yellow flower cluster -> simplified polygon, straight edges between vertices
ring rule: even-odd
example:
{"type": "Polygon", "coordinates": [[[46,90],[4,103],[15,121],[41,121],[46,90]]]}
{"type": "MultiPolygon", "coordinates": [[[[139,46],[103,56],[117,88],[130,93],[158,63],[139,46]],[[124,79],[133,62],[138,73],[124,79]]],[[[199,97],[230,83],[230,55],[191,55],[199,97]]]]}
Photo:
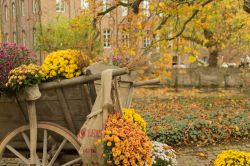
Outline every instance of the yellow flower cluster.
{"type": "Polygon", "coordinates": [[[10,88],[14,91],[18,90],[23,87],[27,87],[32,85],[39,84],[44,77],[44,75],[42,71],[41,72],[40,67],[34,64],[30,64],[28,65],[22,65],[10,71],[8,78],[8,82],[4,85],[6,85],[6,87],[10,88]]]}
{"type": "Polygon", "coordinates": [[[82,69],[87,66],[88,66],[90,62],[87,56],[86,56],[80,51],[67,49],[69,50],[61,50],[54,52],[50,53],[46,58],[42,66],[42,70],[44,73],[47,80],[61,79],[66,78],[71,78],[76,77],[82,74],[82,69]]]}
{"type": "Polygon", "coordinates": [[[222,151],[217,157],[214,163],[215,165],[216,166],[229,166],[233,165],[238,166],[245,166],[250,165],[250,154],[249,152],[245,152],[230,150],[226,150],[228,151],[222,151]]]}
{"type": "Polygon", "coordinates": [[[126,109],[126,108],[122,110],[124,117],[127,121],[135,123],[136,125],[140,127],[142,131],[146,132],[146,121],[133,109],[126,109]]]}
{"type": "Polygon", "coordinates": [[[142,131],[138,126],[133,123],[127,121],[118,114],[109,115],[105,128],[103,132],[104,154],[106,160],[108,164],[128,166],[143,166],[146,164],[150,166],[152,165],[152,157],[151,159],[152,151],[152,145],[150,141],[145,132],[142,131]]]}

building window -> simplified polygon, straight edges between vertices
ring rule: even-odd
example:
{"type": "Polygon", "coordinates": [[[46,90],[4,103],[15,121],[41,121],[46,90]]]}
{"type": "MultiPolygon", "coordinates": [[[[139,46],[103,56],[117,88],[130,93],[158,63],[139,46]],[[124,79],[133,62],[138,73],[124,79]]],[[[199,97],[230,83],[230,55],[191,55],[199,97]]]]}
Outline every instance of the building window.
{"type": "Polygon", "coordinates": [[[65,1],[63,0],[56,0],[56,12],[64,12],[65,10],[65,1]]]}
{"type": "Polygon", "coordinates": [[[129,47],[130,46],[129,35],[130,34],[123,34],[122,37],[122,42],[125,46],[129,47]]]}
{"type": "MultiPolygon", "coordinates": [[[[121,9],[122,13],[121,11],[122,16],[127,16],[128,14],[128,7],[122,6],[121,9]]],[[[127,4],[128,2],[128,0],[122,0],[122,2],[127,4]]]]}
{"type": "Polygon", "coordinates": [[[148,47],[151,43],[150,37],[144,37],[144,48],[148,47]]]}
{"type": "Polygon", "coordinates": [[[203,57],[202,59],[204,62],[208,62],[208,58],[207,57],[203,57]]]}
{"type": "Polygon", "coordinates": [[[89,7],[89,1],[87,0],[81,0],[81,9],[88,9],[89,7]]]}
{"type": "Polygon", "coordinates": [[[5,33],[5,42],[9,43],[7,42],[9,42],[9,37],[8,33],[5,33]]]}
{"type": "Polygon", "coordinates": [[[157,47],[156,48],[157,52],[160,52],[160,38],[159,34],[156,34],[156,35],[155,39],[157,43],[157,47]]]}
{"type": "Polygon", "coordinates": [[[103,32],[103,36],[104,48],[111,48],[111,30],[109,29],[105,29],[103,32]]]}
{"type": "Polygon", "coordinates": [[[14,20],[16,16],[16,10],[15,3],[12,3],[12,19],[14,20]]]}
{"type": "Polygon", "coordinates": [[[143,3],[143,14],[147,17],[151,16],[150,15],[150,5],[149,0],[144,0],[143,3]]]}
{"type": "Polygon", "coordinates": [[[13,43],[17,43],[17,37],[16,32],[13,32],[13,43]]]}
{"type": "MultiPolygon", "coordinates": [[[[108,9],[109,9],[111,5],[111,1],[109,0],[103,0],[103,12],[104,12],[108,9]]],[[[110,15],[110,12],[109,12],[105,15],[110,15]]]]}
{"type": "Polygon", "coordinates": [[[36,28],[33,28],[33,47],[37,46],[36,45],[37,36],[36,33],[36,28]]]}
{"type": "Polygon", "coordinates": [[[147,47],[150,46],[151,42],[151,38],[149,33],[151,32],[147,30],[145,36],[143,40],[143,45],[145,49],[147,47]]]}
{"type": "Polygon", "coordinates": [[[8,20],[8,7],[9,6],[5,5],[4,10],[5,16],[5,20],[8,20]]]}
{"type": "Polygon", "coordinates": [[[37,14],[39,10],[39,4],[38,0],[33,0],[32,5],[32,9],[34,14],[37,14]]]}
{"type": "Polygon", "coordinates": [[[25,7],[24,0],[21,0],[21,15],[24,16],[25,16],[25,7]]]}
{"type": "Polygon", "coordinates": [[[172,58],[172,64],[173,66],[178,64],[178,56],[174,55],[172,58]]]}
{"type": "Polygon", "coordinates": [[[26,34],[24,30],[22,32],[22,44],[25,45],[26,45],[26,34]]]}

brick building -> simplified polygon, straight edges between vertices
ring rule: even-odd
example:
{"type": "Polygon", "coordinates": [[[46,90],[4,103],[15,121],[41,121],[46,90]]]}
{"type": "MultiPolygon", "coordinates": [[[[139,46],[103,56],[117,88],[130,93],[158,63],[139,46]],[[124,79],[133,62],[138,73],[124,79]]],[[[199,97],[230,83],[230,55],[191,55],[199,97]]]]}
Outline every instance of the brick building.
{"type": "MultiPolygon", "coordinates": [[[[0,0],[1,16],[1,22],[0,31],[1,29],[2,42],[13,42],[24,45],[30,48],[34,48],[36,39],[36,27],[40,25],[45,24],[59,15],[64,16],[68,18],[72,18],[80,14],[80,12],[90,8],[94,15],[98,12],[104,11],[110,7],[116,0],[94,0],[89,4],[88,0],[0,0]]],[[[112,55],[112,47],[117,47],[117,43],[124,42],[128,46],[133,44],[130,39],[128,34],[124,34],[120,32],[121,27],[125,24],[124,19],[130,11],[127,7],[120,6],[114,10],[102,17],[102,18],[98,26],[101,32],[101,39],[103,43],[104,53],[106,55],[112,55]]],[[[143,51],[143,48],[148,46],[150,46],[152,37],[146,36],[139,40],[140,41],[135,41],[143,51]]],[[[144,0],[141,5],[141,11],[144,15],[149,16],[150,14],[149,4],[150,0],[144,0]]],[[[186,64],[188,63],[187,58],[180,58],[183,60],[177,60],[177,57],[173,57],[173,64],[177,64],[177,61],[182,61],[186,64]]],[[[42,62],[44,58],[41,55],[40,59],[42,62]]],[[[128,2],[128,0],[121,0],[124,2],[128,2]]],[[[157,54],[157,49],[153,52],[157,54]]]]}
{"type": "MultiPolygon", "coordinates": [[[[82,10],[90,8],[95,7],[94,11],[98,12],[103,11],[107,9],[115,2],[111,0],[95,1],[90,2],[94,4],[89,4],[87,0],[0,0],[1,4],[1,28],[3,40],[5,42],[14,42],[25,45],[30,48],[34,48],[35,43],[36,27],[37,25],[46,23],[57,16],[60,15],[66,16],[68,18],[72,18],[78,15],[82,10]]],[[[128,8],[124,7],[118,7],[110,13],[106,14],[102,19],[99,25],[98,25],[101,31],[101,38],[103,42],[104,51],[107,55],[111,53],[111,47],[115,46],[116,42],[113,42],[120,40],[125,41],[129,44],[127,35],[119,34],[118,29],[122,20],[128,13],[128,8]]],[[[149,10],[149,5],[147,0],[143,4],[145,7],[145,14],[148,14],[149,10]]],[[[150,39],[148,38],[144,40],[144,43],[141,43],[142,47],[150,44],[150,39]]]]}
{"type": "Polygon", "coordinates": [[[33,48],[35,44],[36,26],[40,24],[46,23],[58,15],[63,15],[69,18],[76,16],[79,12],[81,7],[80,5],[80,1],[72,0],[65,1],[61,0],[1,0],[1,27],[3,39],[4,42],[14,42],[20,44],[26,45],[28,47],[33,48]]]}

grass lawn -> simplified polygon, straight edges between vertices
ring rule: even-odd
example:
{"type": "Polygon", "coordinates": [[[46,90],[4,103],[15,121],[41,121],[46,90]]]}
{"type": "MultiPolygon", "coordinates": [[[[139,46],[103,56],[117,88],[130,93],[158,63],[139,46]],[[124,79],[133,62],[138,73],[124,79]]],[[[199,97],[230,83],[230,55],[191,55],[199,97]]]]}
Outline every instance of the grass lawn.
{"type": "Polygon", "coordinates": [[[248,140],[250,139],[250,97],[235,91],[218,91],[212,92],[196,90],[182,90],[177,93],[172,91],[171,89],[165,88],[152,89],[138,88],[135,92],[132,107],[136,109],[143,116],[147,122],[148,135],[154,140],[166,143],[172,146],[191,146],[189,145],[201,146],[212,145],[229,142],[248,140]]]}

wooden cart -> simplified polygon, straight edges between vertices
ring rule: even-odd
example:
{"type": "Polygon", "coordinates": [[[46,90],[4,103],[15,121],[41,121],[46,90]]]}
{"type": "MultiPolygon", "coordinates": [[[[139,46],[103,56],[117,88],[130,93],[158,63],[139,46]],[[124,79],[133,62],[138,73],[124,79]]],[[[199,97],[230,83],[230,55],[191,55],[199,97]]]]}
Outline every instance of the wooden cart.
{"type": "MultiPolygon", "coordinates": [[[[86,116],[90,113],[91,109],[96,97],[96,87],[93,81],[100,80],[101,76],[101,72],[97,74],[86,75],[75,78],[41,84],[39,88],[42,94],[41,98],[36,101],[26,101],[24,96],[20,94],[11,99],[1,97],[0,102],[0,139],[2,140],[0,144],[0,161],[4,158],[18,158],[26,165],[35,165],[44,166],[61,165],[65,166],[70,165],[81,165],[81,159],[78,153],[80,146],[76,135],[85,121],[86,116]]],[[[122,102],[124,107],[129,106],[131,101],[133,88],[133,83],[128,81],[121,82],[119,90],[122,94],[122,102]]],[[[112,72],[114,77],[127,74],[129,70],[125,69],[117,69],[112,72]]],[[[158,80],[154,80],[149,83],[156,83],[158,80]]],[[[142,85],[138,83],[134,85],[142,85]]]]}

